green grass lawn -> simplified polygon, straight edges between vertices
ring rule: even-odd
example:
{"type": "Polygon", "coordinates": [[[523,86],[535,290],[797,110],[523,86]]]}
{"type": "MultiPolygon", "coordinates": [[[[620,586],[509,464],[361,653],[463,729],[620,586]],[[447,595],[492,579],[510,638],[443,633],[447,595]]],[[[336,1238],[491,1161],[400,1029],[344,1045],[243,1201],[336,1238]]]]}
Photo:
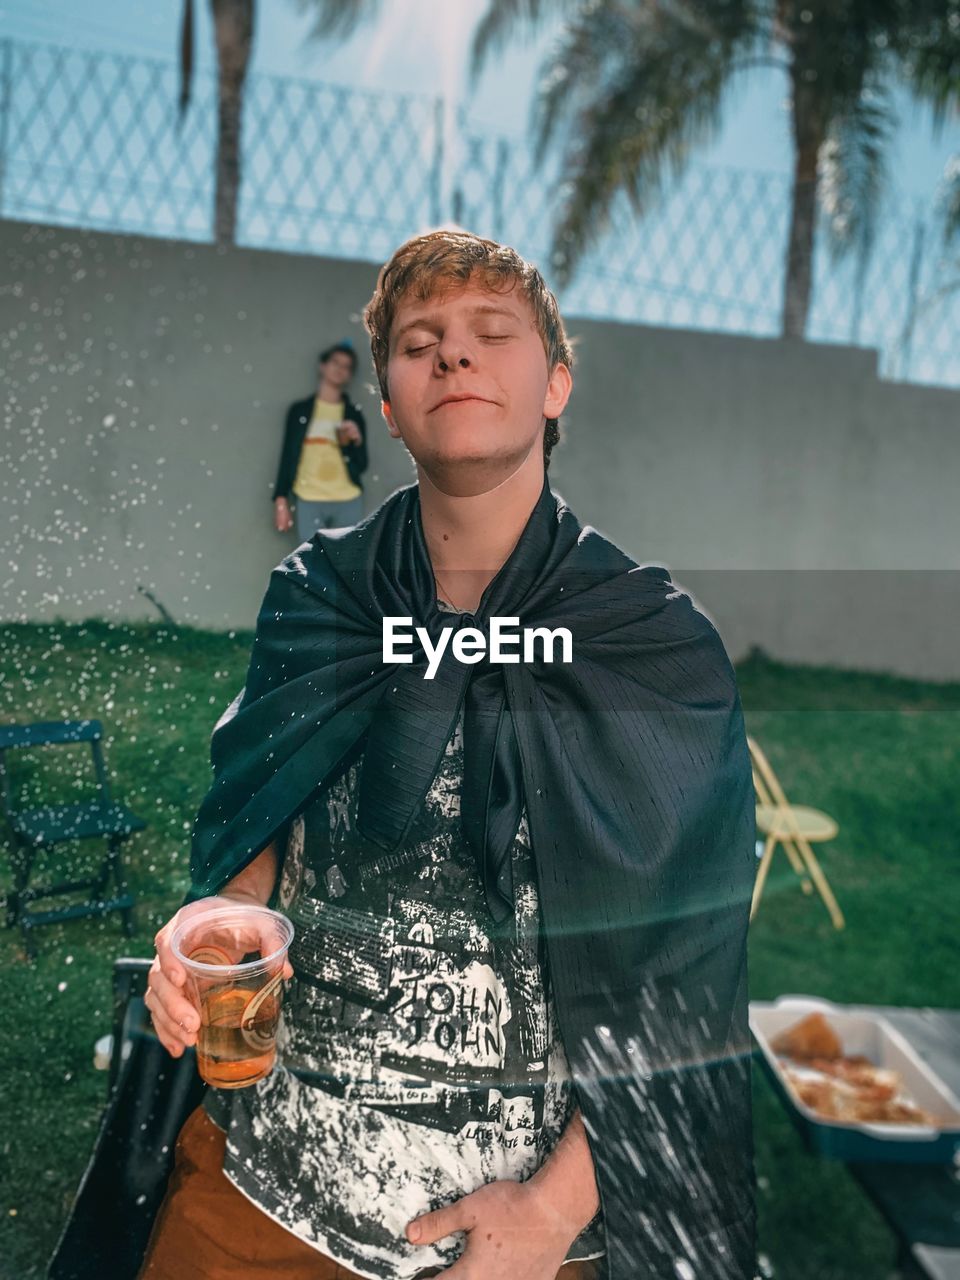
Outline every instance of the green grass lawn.
{"type": "MultiPolygon", "coordinates": [[[[136,937],[124,939],[118,916],[53,926],[37,932],[37,959],[29,963],[13,930],[0,934],[7,1037],[0,1083],[0,1275],[23,1280],[41,1276],[89,1154],[104,1099],[106,1079],[92,1068],[93,1042],[109,1030],[111,961],[120,954],[152,955],[152,936],[176,907],[188,883],[189,828],[209,778],[207,748],[212,724],[243,683],[251,635],[98,623],[0,627],[0,722],[99,717],[115,793],[150,824],[127,845],[128,878],[138,903],[136,937]]],[[[957,771],[960,687],[786,666],[755,658],[740,673],[749,730],[760,740],[792,800],[825,808],[842,828],[820,859],[848,920],[845,931],[835,932],[819,899],[804,895],[780,853],[751,932],[751,995],[764,1000],[786,992],[818,994],[839,1001],[956,1007],[960,1001],[955,975],[957,909],[956,846],[960,809],[957,771]]],[[[808,1155],[758,1070],[755,1091],[761,1246],[779,1280],[879,1280],[895,1261],[893,1239],[842,1167],[808,1155]]],[[[88,746],[19,753],[10,775],[17,803],[76,797],[78,768],[89,770],[88,746]]],[[[9,888],[8,861],[2,859],[0,891],[9,888]]]]}

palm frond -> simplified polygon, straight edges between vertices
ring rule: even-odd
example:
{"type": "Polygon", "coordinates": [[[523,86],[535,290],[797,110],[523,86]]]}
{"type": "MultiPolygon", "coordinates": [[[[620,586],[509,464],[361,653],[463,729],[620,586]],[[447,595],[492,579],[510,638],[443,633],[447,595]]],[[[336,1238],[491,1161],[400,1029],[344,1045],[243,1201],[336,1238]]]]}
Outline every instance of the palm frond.
{"type": "Polygon", "coordinates": [[[949,243],[960,235],[960,152],[950,158],[945,168],[942,181],[942,191],[940,202],[943,218],[943,235],[945,242],[949,243]]]}
{"type": "Polygon", "coordinates": [[[891,31],[891,47],[899,58],[904,79],[914,94],[932,107],[936,126],[940,128],[950,113],[960,112],[960,0],[910,0],[900,24],[891,31]]]}
{"type": "Polygon", "coordinates": [[[328,39],[346,40],[367,22],[377,17],[382,7],[381,0],[296,0],[301,13],[313,13],[314,19],[309,35],[311,39],[320,40],[328,39]]]}
{"type": "Polygon", "coordinates": [[[818,193],[821,207],[827,219],[829,249],[835,262],[856,245],[866,254],[872,244],[880,206],[888,175],[886,156],[897,121],[885,82],[873,76],[864,86],[858,97],[840,110],[832,119],[826,141],[820,151],[818,193]]]}
{"type": "MultiPolygon", "coordinates": [[[[741,62],[753,53],[763,32],[753,5],[739,5],[738,22],[721,27],[680,21],[662,6],[639,15],[634,9],[624,27],[625,9],[607,13],[605,26],[585,19],[571,26],[564,46],[554,58],[553,69],[565,65],[579,79],[577,84],[548,80],[539,104],[537,147],[541,156],[562,118],[573,116],[564,163],[566,198],[554,233],[552,258],[561,285],[568,282],[588,244],[606,229],[614,197],[624,191],[638,216],[658,198],[667,182],[681,177],[694,147],[706,140],[720,124],[722,96],[741,62]]],[[[708,5],[677,6],[702,16],[708,5]]]]}
{"type": "Polygon", "coordinates": [[[615,2],[584,5],[574,21],[568,22],[542,67],[531,123],[538,164],[565,122],[572,124],[591,111],[609,87],[621,82],[634,85],[636,100],[627,108],[640,120],[656,109],[683,111],[683,97],[687,88],[695,99],[702,79],[710,77],[707,68],[727,63],[747,66],[754,51],[761,52],[770,35],[763,0],[734,0],[726,5],[680,1],[631,5],[615,2]]]}
{"type": "Polygon", "coordinates": [[[565,26],[540,69],[538,84],[533,103],[531,124],[535,164],[540,164],[564,121],[571,122],[588,105],[597,86],[613,77],[622,58],[627,25],[618,5],[608,5],[601,9],[590,7],[565,26]]]}
{"type": "Polygon", "coordinates": [[[583,0],[489,0],[488,8],[478,23],[471,46],[469,71],[471,83],[475,84],[488,58],[493,54],[502,51],[518,33],[529,35],[552,13],[561,12],[583,6],[583,0]]]}

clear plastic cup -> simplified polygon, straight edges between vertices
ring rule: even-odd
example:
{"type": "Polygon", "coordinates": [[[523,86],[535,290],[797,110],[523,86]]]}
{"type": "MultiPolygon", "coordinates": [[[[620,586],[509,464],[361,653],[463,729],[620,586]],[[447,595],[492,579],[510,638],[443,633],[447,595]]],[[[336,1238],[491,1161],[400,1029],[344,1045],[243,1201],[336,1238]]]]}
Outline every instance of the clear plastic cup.
{"type": "Polygon", "coordinates": [[[187,976],[183,991],[200,1015],[197,1048],[198,1073],[210,1085],[223,1089],[247,1087],[264,1078],[274,1067],[276,1056],[276,1035],[283,994],[282,974],[287,952],[294,935],[294,927],[285,916],[266,907],[238,903],[234,906],[219,906],[189,916],[175,930],[170,943],[187,976]]]}

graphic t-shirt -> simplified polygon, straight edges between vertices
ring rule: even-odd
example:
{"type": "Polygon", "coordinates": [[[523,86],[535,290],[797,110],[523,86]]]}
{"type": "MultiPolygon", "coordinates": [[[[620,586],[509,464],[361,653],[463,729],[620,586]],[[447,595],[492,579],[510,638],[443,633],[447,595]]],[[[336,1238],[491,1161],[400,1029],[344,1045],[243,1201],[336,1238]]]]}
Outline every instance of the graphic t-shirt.
{"type": "Polygon", "coordinates": [[[294,496],[307,501],[346,501],[360,496],[362,491],[350,478],[336,434],[336,427],[343,421],[344,409],[342,401],[330,402],[322,400],[317,396],[314,401],[313,414],[305,436],[293,485],[294,496]]]}
{"type": "MultiPolygon", "coordinates": [[[[463,750],[461,717],[404,848],[390,856],[364,841],[356,829],[359,760],[294,822],[289,839],[278,898],[298,929],[290,957],[296,973],[286,990],[275,1071],[256,1086],[236,1091],[207,1090],[205,1108],[227,1133],[224,1173],[271,1217],[328,1256],[366,1278],[409,1280],[425,1268],[450,1266],[463,1249],[462,1234],[428,1246],[411,1247],[403,1234],[410,1219],[446,1205],[492,1180],[526,1180],[559,1141],[576,1101],[555,1017],[541,933],[539,900],[525,812],[512,847],[515,914],[497,928],[489,914],[475,860],[462,834],[459,819],[463,750]]],[[[573,1242],[567,1258],[591,1258],[603,1254],[603,1228],[598,1218],[573,1242]]]]}

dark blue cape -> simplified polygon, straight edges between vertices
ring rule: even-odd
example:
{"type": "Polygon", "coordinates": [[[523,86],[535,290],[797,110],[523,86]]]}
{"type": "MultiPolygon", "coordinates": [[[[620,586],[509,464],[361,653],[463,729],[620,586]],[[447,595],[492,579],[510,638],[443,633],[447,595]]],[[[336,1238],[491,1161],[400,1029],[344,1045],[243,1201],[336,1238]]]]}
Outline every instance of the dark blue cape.
{"type": "Polygon", "coordinates": [[[432,780],[463,703],[465,756],[461,814],[495,920],[513,910],[508,851],[526,805],[558,1021],[591,1143],[606,1224],[608,1280],[746,1280],[754,1274],[754,1211],[745,940],[754,872],[754,799],[741,712],[732,669],[713,626],[662,569],[644,568],[575,516],[546,484],[517,545],[485,592],[477,611],[456,621],[482,629],[491,616],[519,618],[521,627],[568,628],[573,638],[573,662],[462,665],[448,647],[434,681],[423,680],[427,660],[415,641],[413,665],[383,664],[382,617],[409,617],[435,640],[452,615],[438,611],[416,485],[398,491],[355,529],[319,533],[275,569],[260,611],[246,685],[216,729],[211,747],[215,779],[197,818],[192,855],[193,897],[217,893],[363,748],[358,823],[362,835],[388,851],[401,846],[432,780]]]}

